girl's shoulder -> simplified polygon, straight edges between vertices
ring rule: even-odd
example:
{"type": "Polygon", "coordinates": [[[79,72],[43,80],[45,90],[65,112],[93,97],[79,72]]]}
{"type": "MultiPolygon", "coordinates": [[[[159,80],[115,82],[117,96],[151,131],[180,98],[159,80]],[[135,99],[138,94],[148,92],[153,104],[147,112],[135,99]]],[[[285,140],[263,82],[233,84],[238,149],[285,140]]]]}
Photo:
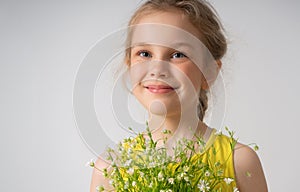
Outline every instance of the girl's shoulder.
{"type": "Polygon", "coordinates": [[[266,182],[262,166],[259,158],[256,152],[250,147],[241,143],[237,143],[234,150],[234,167],[236,176],[237,184],[239,187],[240,191],[264,191],[262,192],[268,191],[266,182]]]}
{"type": "Polygon", "coordinates": [[[225,167],[225,174],[234,178],[238,187],[240,191],[260,191],[264,192],[268,191],[266,182],[264,174],[260,160],[256,151],[249,146],[236,141],[232,135],[230,136],[225,135],[220,132],[213,130],[211,134],[207,143],[207,147],[205,153],[202,155],[206,155],[210,158],[215,156],[215,161],[219,161],[224,163],[225,167]]]}

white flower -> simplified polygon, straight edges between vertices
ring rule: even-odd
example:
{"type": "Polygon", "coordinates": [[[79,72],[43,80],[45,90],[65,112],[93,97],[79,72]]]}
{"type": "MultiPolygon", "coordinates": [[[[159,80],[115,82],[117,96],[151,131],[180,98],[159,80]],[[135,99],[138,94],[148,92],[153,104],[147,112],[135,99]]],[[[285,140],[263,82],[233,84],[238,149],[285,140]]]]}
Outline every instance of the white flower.
{"type": "Polygon", "coordinates": [[[204,180],[200,180],[198,185],[196,186],[201,190],[199,191],[205,192],[205,191],[210,189],[209,184],[209,183],[204,180]]]}
{"type": "Polygon", "coordinates": [[[181,174],[177,175],[177,180],[179,180],[179,181],[185,177],[186,173],[182,172],[184,173],[179,173],[181,174]]]}
{"type": "Polygon", "coordinates": [[[152,187],[153,186],[153,182],[152,181],[149,185],[149,187],[152,187]]]}
{"type": "Polygon", "coordinates": [[[129,185],[129,183],[130,182],[126,181],[124,187],[124,189],[128,189],[129,185]]]}
{"type": "Polygon", "coordinates": [[[169,178],[168,181],[170,184],[174,184],[174,178],[169,178]]]}
{"type": "Polygon", "coordinates": [[[170,189],[166,190],[161,190],[158,192],[172,192],[172,190],[170,189]]]}
{"type": "Polygon", "coordinates": [[[208,171],[206,171],[205,174],[206,177],[209,177],[210,176],[210,172],[208,171]]]}
{"type": "Polygon", "coordinates": [[[231,178],[224,178],[225,183],[228,185],[232,182],[235,181],[231,178]]]}
{"type": "Polygon", "coordinates": [[[149,167],[155,167],[155,161],[154,163],[153,161],[149,163],[149,167]]]}
{"type": "Polygon", "coordinates": [[[132,183],[132,186],[136,186],[136,182],[134,180],[132,183]]]}
{"type": "Polygon", "coordinates": [[[162,172],[159,172],[158,177],[158,181],[163,181],[164,180],[163,176],[164,176],[162,172]]]}
{"type": "Polygon", "coordinates": [[[185,172],[188,172],[189,168],[189,167],[185,165],[183,168],[184,173],[185,172]]]}
{"type": "Polygon", "coordinates": [[[189,181],[189,177],[187,176],[185,176],[184,179],[187,183],[189,181]]]}
{"type": "Polygon", "coordinates": [[[132,159],[130,159],[126,161],[124,165],[125,167],[129,167],[131,165],[132,161],[132,159]]]}
{"type": "Polygon", "coordinates": [[[114,181],[113,180],[109,180],[109,184],[112,185],[113,185],[114,181]]]}
{"type": "Polygon", "coordinates": [[[134,169],[133,168],[129,168],[127,171],[128,174],[131,175],[134,173],[134,169]]]}
{"type": "Polygon", "coordinates": [[[144,172],[142,172],[140,171],[139,173],[141,177],[144,177],[144,172]]]}
{"type": "Polygon", "coordinates": [[[233,190],[233,192],[239,192],[238,188],[234,187],[233,190]]]}
{"type": "Polygon", "coordinates": [[[182,178],[187,174],[185,173],[181,173],[180,176],[182,178]]]}

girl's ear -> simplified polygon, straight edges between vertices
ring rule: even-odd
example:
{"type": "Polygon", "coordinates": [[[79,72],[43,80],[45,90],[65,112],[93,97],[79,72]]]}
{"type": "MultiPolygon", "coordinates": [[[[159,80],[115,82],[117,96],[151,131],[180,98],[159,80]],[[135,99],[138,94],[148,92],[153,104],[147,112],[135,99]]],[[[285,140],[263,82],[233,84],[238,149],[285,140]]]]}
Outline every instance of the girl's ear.
{"type": "Polygon", "coordinates": [[[213,64],[217,64],[216,73],[215,73],[212,75],[210,75],[210,80],[209,78],[207,82],[207,78],[206,80],[205,78],[202,74],[203,82],[201,86],[202,89],[207,90],[209,89],[209,85],[212,85],[213,83],[216,79],[222,66],[222,63],[220,59],[219,60],[215,60],[215,63],[213,64]]]}
{"type": "Polygon", "coordinates": [[[215,60],[217,64],[218,68],[218,70],[220,70],[222,66],[222,62],[219,58],[219,60],[215,60]]]}

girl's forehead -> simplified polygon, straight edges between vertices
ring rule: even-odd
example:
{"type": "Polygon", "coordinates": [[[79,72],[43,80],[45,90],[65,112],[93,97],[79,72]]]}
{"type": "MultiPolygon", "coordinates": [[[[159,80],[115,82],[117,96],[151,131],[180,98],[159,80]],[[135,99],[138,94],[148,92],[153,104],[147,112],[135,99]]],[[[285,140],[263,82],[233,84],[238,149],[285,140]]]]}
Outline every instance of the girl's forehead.
{"type": "Polygon", "coordinates": [[[167,25],[179,28],[190,33],[199,38],[201,34],[199,29],[195,26],[193,25],[188,16],[178,9],[174,8],[175,9],[171,8],[170,9],[163,11],[153,11],[150,13],[143,15],[142,13],[141,15],[135,24],[156,24],[167,25]]]}
{"type": "Polygon", "coordinates": [[[190,21],[187,15],[186,15],[180,10],[171,8],[166,11],[153,11],[143,15],[142,12],[135,24],[130,27],[131,34],[130,35],[130,42],[131,46],[140,45],[151,44],[160,45],[173,48],[184,45],[191,48],[198,49],[203,47],[202,43],[200,40],[200,32],[190,21]]]}

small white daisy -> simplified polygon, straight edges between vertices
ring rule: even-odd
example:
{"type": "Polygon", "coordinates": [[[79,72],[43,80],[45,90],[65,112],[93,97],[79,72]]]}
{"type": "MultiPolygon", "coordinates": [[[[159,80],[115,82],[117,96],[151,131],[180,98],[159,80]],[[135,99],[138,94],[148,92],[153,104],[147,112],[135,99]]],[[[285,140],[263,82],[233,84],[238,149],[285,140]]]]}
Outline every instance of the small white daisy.
{"type": "Polygon", "coordinates": [[[134,180],[132,183],[132,186],[136,186],[136,182],[134,180]]]}
{"type": "Polygon", "coordinates": [[[159,172],[158,177],[158,181],[163,181],[164,180],[163,176],[164,177],[163,173],[161,172],[159,172]]]}
{"type": "Polygon", "coordinates": [[[225,183],[228,185],[232,182],[235,181],[231,178],[224,178],[225,183]]]}
{"type": "Polygon", "coordinates": [[[134,173],[134,169],[133,168],[129,168],[127,171],[128,174],[131,175],[134,173]]]}
{"type": "Polygon", "coordinates": [[[174,184],[174,178],[169,178],[168,181],[170,184],[174,184]]]}
{"type": "Polygon", "coordinates": [[[198,185],[196,186],[201,190],[199,191],[205,192],[205,191],[210,189],[209,184],[209,183],[204,180],[200,180],[198,185]]]}
{"type": "Polygon", "coordinates": [[[206,171],[205,174],[206,177],[209,177],[210,176],[210,172],[208,171],[206,171]]]}

